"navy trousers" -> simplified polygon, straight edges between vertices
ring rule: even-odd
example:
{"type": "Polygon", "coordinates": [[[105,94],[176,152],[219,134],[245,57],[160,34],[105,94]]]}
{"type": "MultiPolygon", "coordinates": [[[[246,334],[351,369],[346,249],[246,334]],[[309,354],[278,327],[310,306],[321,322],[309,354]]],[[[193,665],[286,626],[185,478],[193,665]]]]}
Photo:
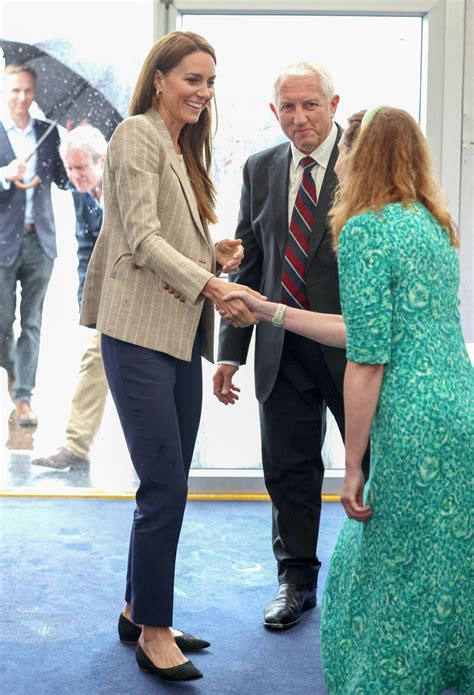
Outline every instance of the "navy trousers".
{"type": "Polygon", "coordinates": [[[202,373],[199,334],[196,338],[190,363],[166,354],[102,335],[102,353],[105,371],[139,483],[130,541],[125,600],[132,605],[132,618],[138,624],[154,626],[172,626],[175,560],[187,495],[187,480],[200,420],[202,401],[202,373]]]}

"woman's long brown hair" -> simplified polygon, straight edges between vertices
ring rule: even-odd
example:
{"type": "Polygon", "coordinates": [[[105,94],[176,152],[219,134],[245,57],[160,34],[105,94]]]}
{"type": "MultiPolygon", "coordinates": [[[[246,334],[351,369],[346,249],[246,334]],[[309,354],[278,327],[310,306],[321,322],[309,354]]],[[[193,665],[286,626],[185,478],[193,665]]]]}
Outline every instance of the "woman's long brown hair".
{"type": "Polygon", "coordinates": [[[379,211],[388,203],[399,202],[406,206],[420,201],[445,229],[453,246],[458,246],[456,228],[448,210],[444,196],[432,173],[431,157],[426,140],[415,120],[405,111],[390,107],[381,107],[366,126],[362,125],[356,141],[345,162],[344,176],[336,192],[334,204],[330,213],[330,219],[336,248],[342,228],[348,219],[364,211],[379,211]]]}
{"type": "MultiPolygon", "coordinates": [[[[129,112],[131,116],[143,113],[156,104],[154,81],[157,69],[165,74],[175,67],[184,57],[198,51],[208,53],[216,63],[215,51],[204,38],[192,32],[182,32],[176,31],[165,35],[154,44],[144,62],[130,102],[129,112]]],[[[215,212],[216,191],[209,174],[211,166],[212,150],[211,130],[212,126],[211,107],[210,103],[204,108],[197,124],[187,124],[183,127],[179,136],[179,142],[186,165],[188,174],[196,199],[201,218],[215,224],[217,220],[215,212]]]]}

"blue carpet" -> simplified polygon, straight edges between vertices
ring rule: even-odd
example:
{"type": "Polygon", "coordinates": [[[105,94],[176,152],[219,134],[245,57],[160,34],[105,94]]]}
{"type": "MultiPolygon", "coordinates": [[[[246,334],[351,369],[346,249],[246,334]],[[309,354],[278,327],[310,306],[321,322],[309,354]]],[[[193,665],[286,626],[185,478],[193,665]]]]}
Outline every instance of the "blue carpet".
{"type": "MultiPolygon", "coordinates": [[[[75,695],[172,693],[219,695],[324,695],[319,652],[319,607],[306,613],[301,623],[293,629],[278,634],[262,627],[262,609],[276,589],[275,567],[270,540],[270,504],[261,502],[189,502],[178,555],[175,603],[175,626],[210,639],[212,647],[191,657],[206,678],[187,684],[166,684],[136,668],[133,646],[121,645],[117,638],[116,623],[122,606],[128,539],[133,505],[132,501],[12,499],[2,501],[0,569],[3,580],[0,624],[2,677],[2,692],[12,695],[75,695]]],[[[344,517],[339,503],[324,503],[318,553],[323,563],[319,592],[319,602],[331,552],[344,517]]]]}
{"type": "MultiPolygon", "coordinates": [[[[192,684],[166,684],[136,668],[133,648],[117,641],[116,623],[122,604],[128,539],[133,503],[128,501],[21,499],[2,499],[2,551],[0,565],[3,579],[1,620],[3,692],[18,695],[132,693],[180,692],[219,695],[236,694],[295,695],[324,693],[319,655],[319,608],[306,613],[301,624],[289,631],[275,634],[262,627],[262,609],[276,589],[275,565],[270,544],[271,522],[270,505],[263,502],[189,502],[178,555],[175,602],[175,626],[210,639],[212,648],[191,657],[206,677],[192,684]]],[[[324,573],[343,517],[340,504],[325,503],[319,544],[324,573]]]]}

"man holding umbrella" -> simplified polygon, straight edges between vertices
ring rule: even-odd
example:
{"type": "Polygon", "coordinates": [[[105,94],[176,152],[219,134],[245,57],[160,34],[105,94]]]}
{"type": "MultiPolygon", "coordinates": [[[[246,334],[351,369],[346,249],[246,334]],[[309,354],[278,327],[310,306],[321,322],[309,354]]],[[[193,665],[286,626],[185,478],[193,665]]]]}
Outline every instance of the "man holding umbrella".
{"type": "Polygon", "coordinates": [[[56,127],[50,127],[47,123],[31,118],[29,109],[36,96],[37,73],[30,66],[9,64],[5,70],[3,89],[3,112],[0,126],[0,366],[6,369],[10,393],[15,403],[15,418],[18,425],[25,427],[37,425],[37,419],[29,404],[35,384],[39,350],[43,306],[56,255],[55,227],[51,198],[51,183],[66,189],[68,179],[59,154],[59,134],[56,127]],[[16,308],[16,290],[18,281],[21,285],[21,297],[20,312],[21,332],[16,345],[13,334],[16,308]]]}

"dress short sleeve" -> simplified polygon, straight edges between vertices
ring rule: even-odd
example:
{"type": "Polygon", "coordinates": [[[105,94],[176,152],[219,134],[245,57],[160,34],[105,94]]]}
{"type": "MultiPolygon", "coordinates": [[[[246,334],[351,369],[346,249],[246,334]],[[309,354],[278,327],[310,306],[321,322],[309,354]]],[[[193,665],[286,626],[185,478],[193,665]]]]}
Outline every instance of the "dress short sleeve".
{"type": "Polygon", "coordinates": [[[356,363],[377,364],[386,363],[390,361],[392,309],[391,272],[387,234],[382,220],[374,213],[364,213],[349,220],[343,228],[339,241],[338,258],[341,302],[343,315],[347,331],[347,359],[356,363]]]}

